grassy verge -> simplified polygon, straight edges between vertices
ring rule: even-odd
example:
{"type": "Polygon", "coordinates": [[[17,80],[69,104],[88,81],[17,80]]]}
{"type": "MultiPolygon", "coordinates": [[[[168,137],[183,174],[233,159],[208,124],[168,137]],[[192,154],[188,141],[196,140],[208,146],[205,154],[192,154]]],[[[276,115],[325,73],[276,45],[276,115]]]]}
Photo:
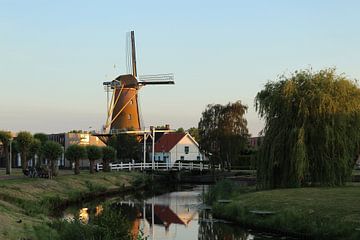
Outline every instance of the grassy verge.
{"type": "Polygon", "coordinates": [[[50,221],[49,215],[54,209],[58,208],[62,205],[90,197],[134,189],[144,183],[143,175],[136,173],[119,172],[90,174],[85,172],[78,175],[72,175],[60,176],[51,180],[45,179],[32,179],[28,178],[0,180],[0,239],[37,239],[34,229],[45,223],[50,221]]]}
{"type": "Polygon", "coordinates": [[[215,217],[221,218],[233,221],[246,226],[258,228],[264,230],[296,235],[302,238],[325,239],[360,239],[360,187],[352,186],[333,188],[311,188],[283,189],[264,191],[257,191],[249,189],[241,190],[235,187],[229,187],[229,183],[222,183],[215,188],[215,192],[211,191],[209,197],[213,203],[213,211],[215,217]],[[230,203],[221,203],[217,201],[219,199],[232,199],[230,203]],[[231,191],[224,191],[221,184],[231,191]]]}

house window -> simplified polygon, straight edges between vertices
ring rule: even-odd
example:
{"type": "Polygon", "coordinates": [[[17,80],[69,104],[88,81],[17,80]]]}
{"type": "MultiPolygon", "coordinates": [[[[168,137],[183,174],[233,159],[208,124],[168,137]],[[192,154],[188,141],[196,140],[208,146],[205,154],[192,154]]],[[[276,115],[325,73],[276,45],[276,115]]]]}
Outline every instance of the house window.
{"type": "Polygon", "coordinates": [[[198,157],[197,155],[197,160],[200,161],[201,160],[199,155],[198,157]]]}
{"type": "Polygon", "coordinates": [[[188,154],[189,152],[189,146],[185,146],[185,147],[184,151],[185,149],[185,154],[188,154]]]}
{"type": "Polygon", "coordinates": [[[158,156],[158,161],[160,161],[160,156],[158,156]]]}
{"type": "Polygon", "coordinates": [[[184,160],[184,156],[182,156],[181,155],[180,160],[184,160]]]}
{"type": "Polygon", "coordinates": [[[131,114],[128,114],[128,120],[131,120],[131,114]]]}

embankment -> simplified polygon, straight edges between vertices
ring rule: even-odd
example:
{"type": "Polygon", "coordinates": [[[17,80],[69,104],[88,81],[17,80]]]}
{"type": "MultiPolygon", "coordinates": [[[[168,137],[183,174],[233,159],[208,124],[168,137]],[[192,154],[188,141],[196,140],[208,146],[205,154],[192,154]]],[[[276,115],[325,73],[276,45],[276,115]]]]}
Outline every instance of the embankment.
{"type": "Polygon", "coordinates": [[[61,208],[68,204],[86,199],[93,198],[110,194],[125,193],[143,187],[146,182],[149,182],[148,178],[141,174],[133,172],[129,173],[123,172],[114,172],[110,173],[95,173],[97,174],[82,173],[79,175],[69,175],[57,177],[51,180],[48,179],[30,178],[5,180],[0,180],[0,239],[36,239],[34,228],[51,220],[49,216],[54,209],[61,208]]]}
{"type": "Polygon", "coordinates": [[[229,183],[222,183],[216,190],[209,194],[213,204],[213,212],[215,217],[232,221],[244,226],[268,231],[281,233],[287,235],[297,236],[301,239],[360,239],[360,195],[360,187],[354,186],[331,188],[314,188],[281,189],[265,191],[255,191],[255,188],[251,189],[241,189],[229,186],[229,183]]]}

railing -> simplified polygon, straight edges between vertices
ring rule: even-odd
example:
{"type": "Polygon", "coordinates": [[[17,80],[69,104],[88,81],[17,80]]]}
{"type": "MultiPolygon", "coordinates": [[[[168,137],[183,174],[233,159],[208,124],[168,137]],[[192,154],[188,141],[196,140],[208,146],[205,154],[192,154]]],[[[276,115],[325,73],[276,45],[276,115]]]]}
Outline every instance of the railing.
{"type": "MultiPolygon", "coordinates": [[[[208,170],[212,168],[209,164],[205,164],[201,162],[199,163],[192,163],[194,162],[186,163],[182,162],[170,163],[163,163],[159,162],[149,163],[139,163],[132,162],[128,163],[123,163],[111,164],[110,162],[109,166],[112,171],[117,170],[115,171],[126,170],[130,171],[135,170],[151,170],[170,171],[191,170],[201,170],[199,171],[208,170]]],[[[103,170],[103,165],[98,163],[97,165],[96,163],[96,170],[99,171],[103,170]]],[[[217,170],[221,170],[221,166],[220,164],[215,166],[216,171],[217,170]]]]}

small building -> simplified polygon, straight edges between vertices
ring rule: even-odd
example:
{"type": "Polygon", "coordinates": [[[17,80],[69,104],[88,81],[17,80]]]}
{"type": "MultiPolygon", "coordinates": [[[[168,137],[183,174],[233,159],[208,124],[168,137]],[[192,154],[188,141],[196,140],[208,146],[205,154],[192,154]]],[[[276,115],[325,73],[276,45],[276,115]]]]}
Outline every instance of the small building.
{"type": "Polygon", "coordinates": [[[253,148],[257,149],[262,143],[264,138],[263,136],[259,136],[257,137],[250,137],[249,140],[249,145],[253,148]]]}
{"type": "Polygon", "coordinates": [[[154,151],[155,161],[164,163],[173,164],[177,161],[187,161],[191,162],[198,161],[204,161],[204,156],[201,152],[199,148],[199,144],[195,140],[189,133],[181,133],[173,132],[171,133],[167,133],[160,137],[160,138],[155,144],[154,151]]]}
{"type": "MultiPolygon", "coordinates": [[[[64,151],[71,145],[75,144],[84,146],[91,145],[101,146],[105,146],[105,145],[98,137],[94,136],[91,135],[91,133],[85,132],[70,132],[68,133],[52,134],[48,135],[48,139],[57,142],[63,147],[64,151]]],[[[66,160],[64,153],[59,162],[59,166],[62,167],[71,167],[71,165],[70,161],[66,160]]],[[[89,161],[86,159],[82,159],[84,160],[80,160],[80,167],[89,167],[89,161]]]]}

